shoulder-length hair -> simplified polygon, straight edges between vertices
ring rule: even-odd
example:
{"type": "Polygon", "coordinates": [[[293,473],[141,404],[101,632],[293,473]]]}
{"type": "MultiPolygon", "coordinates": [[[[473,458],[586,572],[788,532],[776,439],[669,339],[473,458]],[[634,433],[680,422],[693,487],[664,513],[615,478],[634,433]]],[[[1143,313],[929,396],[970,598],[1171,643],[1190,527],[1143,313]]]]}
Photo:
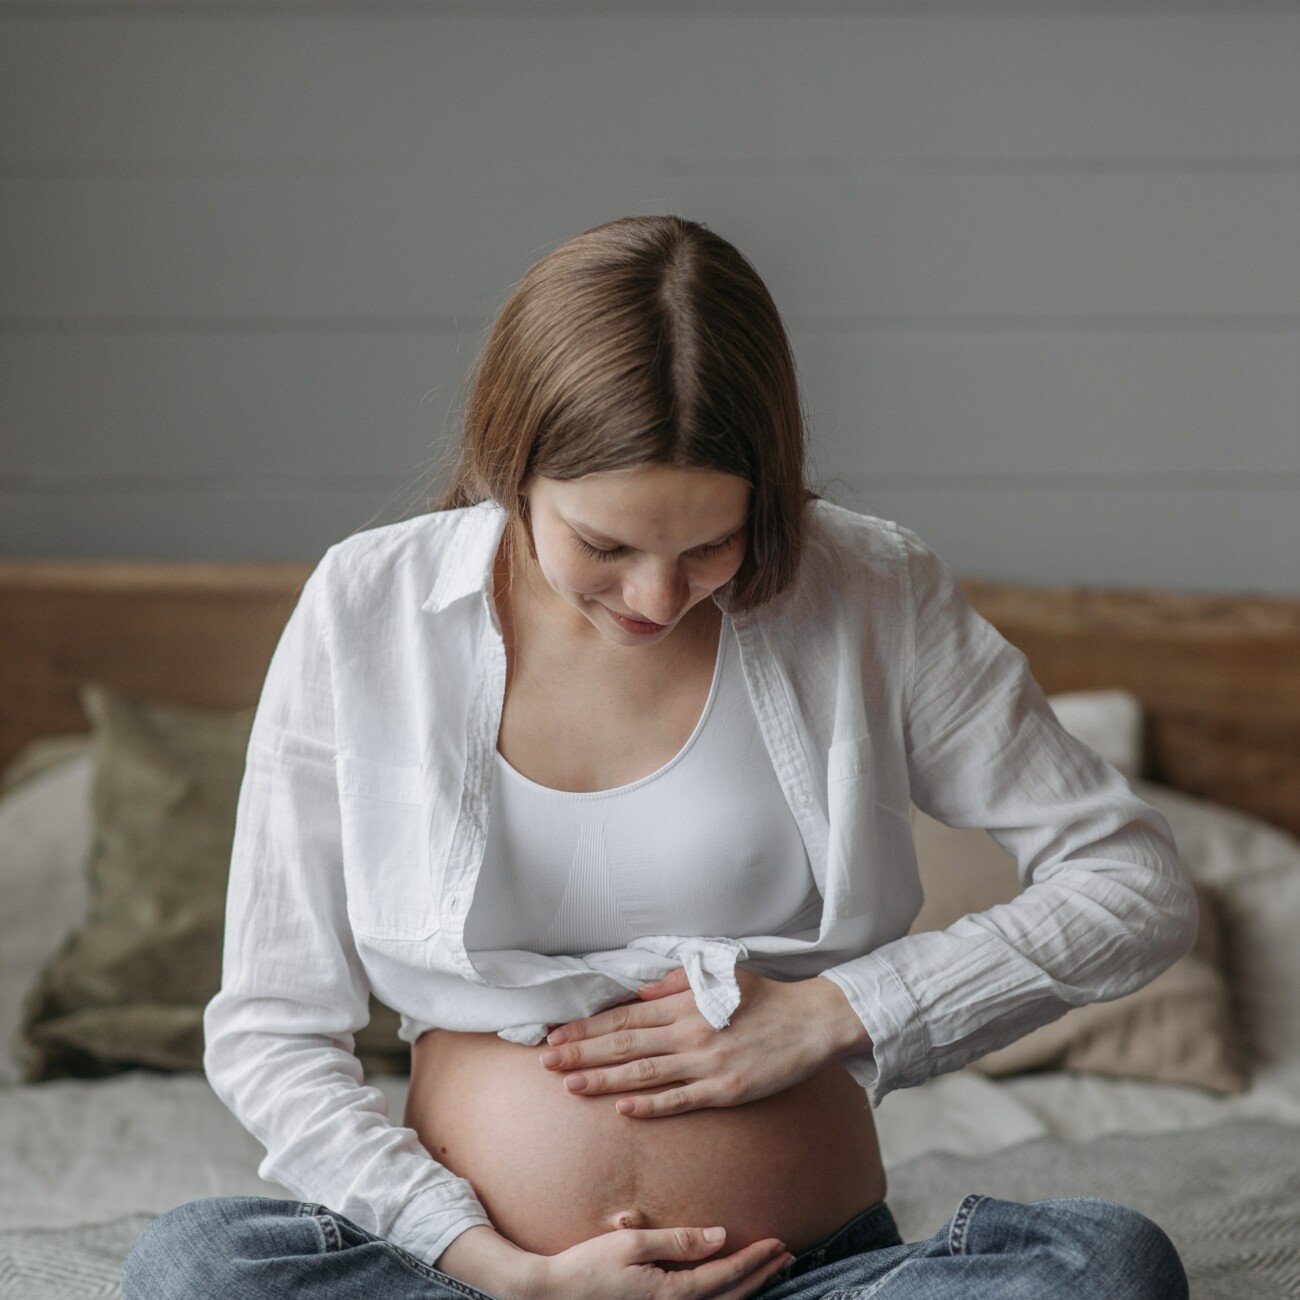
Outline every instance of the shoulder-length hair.
{"type": "Polygon", "coordinates": [[[802,550],[805,502],[814,495],[804,485],[805,433],[791,348],[776,306],[754,267],[734,246],[701,224],[675,216],[632,216],[599,225],[558,246],[530,268],[505,301],[471,374],[455,477],[435,508],[450,509],[491,499],[505,508],[512,524],[523,522],[522,490],[534,476],[563,480],[653,463],[718,471],[743,478],[752,488],[745,560],[724,594],[730,610],[743,611],[773,598],[793,580],[802,550]]]}

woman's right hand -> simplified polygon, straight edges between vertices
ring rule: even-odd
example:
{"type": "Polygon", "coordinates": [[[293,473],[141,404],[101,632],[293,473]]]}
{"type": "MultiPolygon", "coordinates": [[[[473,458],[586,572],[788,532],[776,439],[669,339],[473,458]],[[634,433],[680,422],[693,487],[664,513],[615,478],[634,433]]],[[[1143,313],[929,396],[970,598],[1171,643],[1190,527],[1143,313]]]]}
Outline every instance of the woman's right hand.
{"type": "Polygon", "coordinates": [[[725,1245],[725,1232],[715,1241],[705,1240],[705,1229],[693,1227],[658,1229],[623,1228],[604,1233],[551,1256],[524,1251],[487,1226],[476,1226],[458,1235],[436,1263],[438,1268],[453,1277],[512,1300],[744,1300],[766,1285],[793,1258],[776,1238],[761,1239],[722,1259],[707,1259],[725,1245]]]}
{"type": "Polygon", "coordinates": [[[580,1243],[553,1256],[535,1256],[536,1263],[525,1292],[527,1300],[723,1300],[744,1300],[765,1286],[793,1258],[775,1238],[762,1239],[722,1259],[708,1260],[726,1241],[721,1229],[717,1241],[706,1240],[706,1230],[692,1226],[662,1229],[617,1229],[580,1243]],[[699,1260],[693,1267],[661,1268],[658,1262],[683,1264],[699,1260]]]}

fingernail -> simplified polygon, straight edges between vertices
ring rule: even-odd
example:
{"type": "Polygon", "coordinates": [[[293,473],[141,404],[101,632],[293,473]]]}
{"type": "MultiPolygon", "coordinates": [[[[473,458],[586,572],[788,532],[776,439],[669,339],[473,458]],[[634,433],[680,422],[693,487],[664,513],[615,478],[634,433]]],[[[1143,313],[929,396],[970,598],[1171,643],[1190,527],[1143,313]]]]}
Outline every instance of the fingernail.
{"type": "Polygon", "coordinates": [[[548,1034],[546,1040],[549,1045],[557,1045],[566,1041],[566,1036],[563,1030],[555,1030],[548,1034]]]}
{"type": "Polygon", "coordinates": [[[723,1240],[725,1236],[725,1229],[721,1227],[713,1227],[704,1230],[703,1236],[706,1242],[713,1243],[718,1242],[723,1240]]]}
{"type": "Polygon", "coordinates": [[[566,1076],[564,1082],[567,1089],[571,1091],[581,1091],[587,1087],[588,1081],[587,1076],[580,1074],[566,1076]]]}
{"type": "Polygon", "coordinates": [[[562,1054],[557,1051],[548,1051],[541,1054],[541,1063],[546,1067],[556,1066],[561,1062],[562,1054]]]}

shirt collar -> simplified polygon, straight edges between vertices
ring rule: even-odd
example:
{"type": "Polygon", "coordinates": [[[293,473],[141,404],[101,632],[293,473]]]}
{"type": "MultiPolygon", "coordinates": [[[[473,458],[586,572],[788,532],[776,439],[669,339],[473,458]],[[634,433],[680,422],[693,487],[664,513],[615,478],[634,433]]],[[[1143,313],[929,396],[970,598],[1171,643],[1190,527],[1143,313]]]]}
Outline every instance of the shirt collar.
{"type": "Polygon", "coordinates": [[[485,501],[464,509],[463,519],[456,529],[428,598],[421,607],[424,611],[436,614],[468,596],[486,594],[490,589],[494,561],[506,522],[506,511],[495,501],[485,501]]]}

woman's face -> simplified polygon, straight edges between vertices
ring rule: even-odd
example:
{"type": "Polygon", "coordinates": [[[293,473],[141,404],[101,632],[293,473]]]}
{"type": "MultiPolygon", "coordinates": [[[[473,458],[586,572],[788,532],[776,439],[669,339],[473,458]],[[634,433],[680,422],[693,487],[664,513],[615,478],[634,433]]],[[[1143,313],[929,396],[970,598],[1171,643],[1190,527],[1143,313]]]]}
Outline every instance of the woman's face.
{"type": "Polygon", "coordinates": [[[724,473],[653,464],[566,480],[535,478],[525,490],[540,573],[553,594],[583,617],[603,637],[619,645],[646,645],[666,639],[690,610],[733,578],[744,557],[751,489],[743,479],[724,473]]]}

